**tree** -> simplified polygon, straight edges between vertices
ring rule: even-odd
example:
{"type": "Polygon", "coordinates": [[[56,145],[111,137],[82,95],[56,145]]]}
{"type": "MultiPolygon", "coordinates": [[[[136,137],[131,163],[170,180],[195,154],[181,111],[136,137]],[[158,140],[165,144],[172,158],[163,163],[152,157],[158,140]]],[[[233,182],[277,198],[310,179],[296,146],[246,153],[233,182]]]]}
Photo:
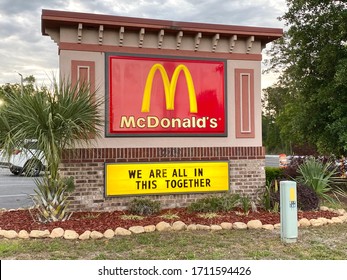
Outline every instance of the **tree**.
{"type": "MultiPolygon", "coordinates": [[[[13,84],[7,83],[5,84],[0,86],[0,98],[2,99],[6,99],[6,96],[13,95],[13,94],[17,95],[21,94],[22,86],[21,84],[17,83],[13,84]]],[[[36,80],[34,76],[32,75],[23,78],[23,92],[30,93],[34,92],[36,88],[37,89],[38,89],[35,85],[36,80]]],[[[42,87],[42,89],[44,88],[46,87],[42,87]]]]}
{"type": "MultiPolygon", "coordinates": [[[[82,84],[77,84],[73,86],[68,83],[61,83],[59,86],[55,81],[51,92],[45,88],[22,94],[8,93],[6,96],[6,103],[4,107],[0,112],[0,142],[4,142],[4,147],[7,152],[12,151],[13,147],[21,147],[25,144],[25,139],[37,139],[38,147],[46,158],[48,171],[43,181],[37,181],[38,190],[36,190],[37,195],[34,199],[35,203],[38,204],[43,220],[48,220],[53,221],[67,218],[67,213],[65,212],[67,195],[66,194],[71,186],[71,180],[67,180],[59,177],[59,166],[61,162],[63,151],[68,148],[73,149],[77,144],[90,142],[91,135],[97,137],[100,133],[101,117],[99,113],[100,99],[96,99],[95,94],[90,92],[89,86],[82,84]]],[[[39,157],[39,153],[35,156],[39,157]]]]}
{"type": "Polygon", "coordinates": [[[270,52],[271,58],[269,62],[270,68],[281,72],[277,88],[281,88],[285,102],[283,108],[276,118],[276,123],[280,128],[281,136],[297,144],[314,146],[320,153],[333,153],[337,155],[347,154],[347,131],[345,127],[347,123],[347,85],[346,81],[347,67],[347,5],[346,1],[328,0],[287,0],[288,10],[281,19],[288,25],[288,30],[283,37],[274,44],[270,52]]]}
{"type": "Polygon", "coordinates": [[[286,89],[279,87],[269,87],[263,91],[262,105],[263,109],[262,114],[262,134],[263,144],[266,148],[267,153],[272,154],[291,153],[291,142],[288,140],[282,137],[279,125],[278,124],[277,119],[279,115],[283,110],[286,103],[285,99],[286,97],[286,89]]]}

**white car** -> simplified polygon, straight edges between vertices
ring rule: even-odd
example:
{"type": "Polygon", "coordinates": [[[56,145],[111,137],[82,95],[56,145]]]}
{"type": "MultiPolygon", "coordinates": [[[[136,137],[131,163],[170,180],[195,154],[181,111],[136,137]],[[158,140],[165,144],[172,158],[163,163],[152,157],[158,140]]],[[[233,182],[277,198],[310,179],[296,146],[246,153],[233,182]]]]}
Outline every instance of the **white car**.
{"type": "Polygon", "coordinates": [[[31,177],[34,176],[39,176],[40,172],[46,168],[46,161],[43,155],[42,151],[37,149],[37,141],[33,140],[26,140],[23,149],[15,149],[10,157],[8,161],[10,171],[15,175],[19,175],[24,174],[31,177]]]}

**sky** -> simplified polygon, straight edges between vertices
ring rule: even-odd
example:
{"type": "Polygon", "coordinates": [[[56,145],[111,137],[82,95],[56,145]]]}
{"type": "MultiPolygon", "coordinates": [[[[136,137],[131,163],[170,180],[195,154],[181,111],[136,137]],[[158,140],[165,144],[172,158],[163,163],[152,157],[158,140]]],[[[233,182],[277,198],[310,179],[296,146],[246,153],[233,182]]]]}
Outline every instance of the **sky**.
{"type": "MultiPolygon", "coordinates": [[[[283,15],[286,10],[285,0],[90,0],[0,0],[0,85],[7,83],[20,83],[21,77],[34,76],[38,85],[49,85],[53,76],[59,76],[58,63],[58,47],[49,36],[41,35],[41,17],[42,9],[92,13],[111,15],[179,21],[223,24],[283,28],[284,24],[278,20],[279,16],[283,15]]],[[[262,87],[264,88],[274,83],[277,79],[272,73],[262,76],[262,87]]]]}

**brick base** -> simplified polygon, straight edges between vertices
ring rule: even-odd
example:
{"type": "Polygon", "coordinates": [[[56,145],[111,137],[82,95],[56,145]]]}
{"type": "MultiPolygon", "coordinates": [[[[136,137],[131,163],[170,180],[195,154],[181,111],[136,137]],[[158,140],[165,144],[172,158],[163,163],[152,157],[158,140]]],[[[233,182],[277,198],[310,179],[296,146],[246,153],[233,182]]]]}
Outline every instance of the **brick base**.
{"type": "MultiPolygon", "coordinates": [[[[128,202],[134,198],[133,196],[104,198],[104,163],[129,162],[153,162],[176,161],[191,161],[228,160],[230,169],[230,192],[235,193],[243,193],[255,200],[265,184],[265,173],[264,169],[265,161],[264,147],[194,147],[190,148],[103,148],[79,149],[72,151],[68,151],[63,155],[63,159],[60,171],[62,176],[74,176],[76,188],[70,198],[70,211],[101,211],[124,210],[127,206],[128,202]]],[[[186,194],[164,195],[157,195],[145,196],[151,199],[160,201],[163,208],[185,207],[190,203],[201,197],[212,194],[186,194]]]]}

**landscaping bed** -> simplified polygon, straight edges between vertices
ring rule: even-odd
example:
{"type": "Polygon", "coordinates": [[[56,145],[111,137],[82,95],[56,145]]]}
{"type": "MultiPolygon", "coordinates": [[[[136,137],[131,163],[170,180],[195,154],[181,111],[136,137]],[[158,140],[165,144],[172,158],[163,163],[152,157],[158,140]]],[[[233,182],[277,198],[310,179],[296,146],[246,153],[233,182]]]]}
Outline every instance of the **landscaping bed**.
{"type": "MultiPolygon", "coordinates": [[[[61,222],[40,223],[34,220],[37,211],[33,209],[6,211],[0,212],[0,230],[12,230],[16,231],[25,230],[29,232],[32,230],[47,230],[51,231],[55,228],[60,227],[65,230],[73,230],[80,234],[88,230],[103,232],[109,229],[116,229],[117,227],[128,228],[132,226],[142,226],[155,225],[162,221],[172,224],[176,221],[181,221],[187,225],[191,224],[212,225],[218,225],[222,223],[230,223],[241,222],[246,223],[252,220],[260,220],[263,224],[275,224],[280,223],[280,214],[262,210],[255,212],[250,212],[246,215],[241,211],[235,211],[212,213],[201,213],[189,212],[184,208],[171,209],[161,210],[157,215],[143,216],[132,215],[124,211],[102,212],[74,212],[69,220],[61,222]]],[[[304,212],[298,211],[298,221],[302,218],[315,219],[321,217],[329,219],[340,215],[330,211],[306,211],[304,212]]]]}

